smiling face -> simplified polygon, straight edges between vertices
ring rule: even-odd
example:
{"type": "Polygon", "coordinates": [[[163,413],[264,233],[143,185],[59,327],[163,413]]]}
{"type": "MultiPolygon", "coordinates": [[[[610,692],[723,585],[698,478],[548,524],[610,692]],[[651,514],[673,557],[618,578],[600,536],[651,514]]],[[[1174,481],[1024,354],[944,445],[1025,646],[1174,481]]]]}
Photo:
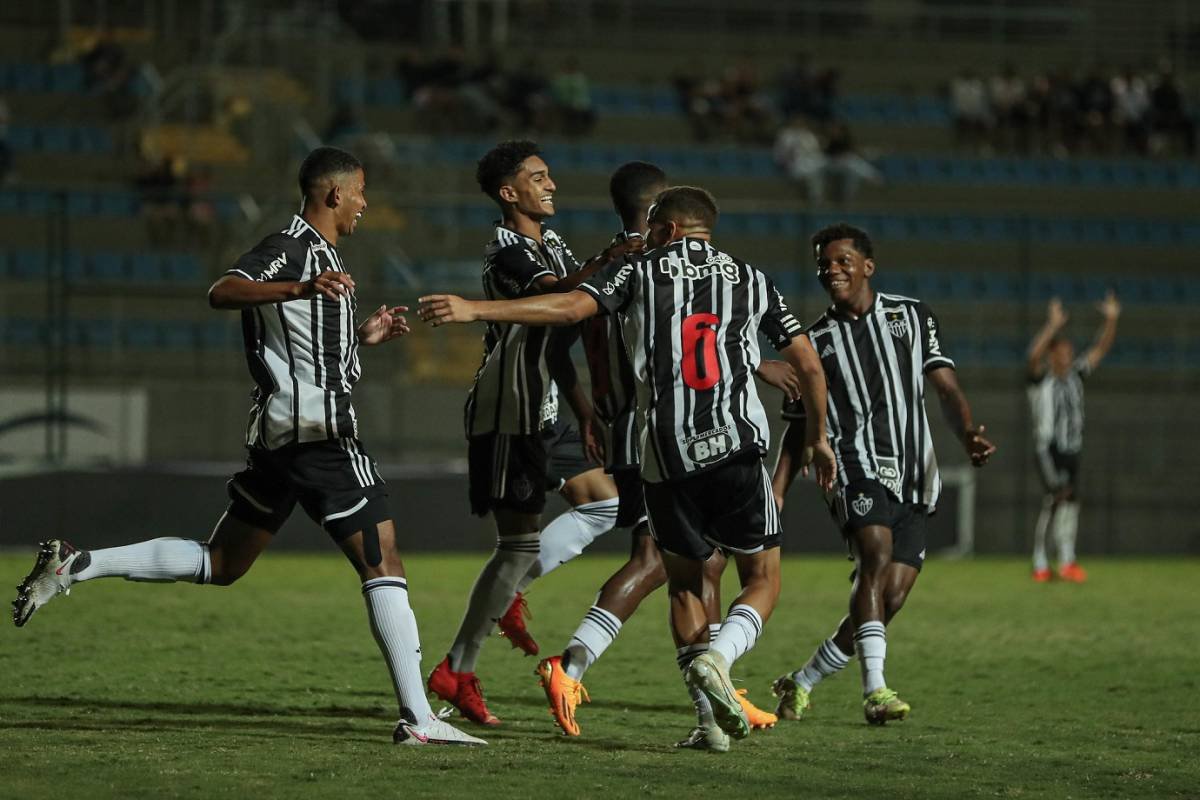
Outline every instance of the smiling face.
{"type": "Polygon", "coordinates": [[[832,241],[819,248],[816,253],[817,278],[829,294],[834,305],[841,309],[860,309],[870,304],[869,278],[873,275],[875,267],[873,259],[866,257],[854,247],[853,239],[845,238],[832,241]]]}
{"type": "Polygon", "coordinates": [[[335,223],[339,236],[351,236],[367,207],[365,195],[365,173],[361,168],[352,172],[338,176],[335,184],[337,203],[334,209],[335,223]]]}
{"type": "Polygon", "coordinates": [[[499,195],[502,201],[513,205],[516,212],[535,220],[539,220],[553,216],[555,212],[553,200],[556,186],[550,177],[548,167],[541,157],[535,155],[524,159],[515,174],[506,180],[499,188],[499,195]]]}

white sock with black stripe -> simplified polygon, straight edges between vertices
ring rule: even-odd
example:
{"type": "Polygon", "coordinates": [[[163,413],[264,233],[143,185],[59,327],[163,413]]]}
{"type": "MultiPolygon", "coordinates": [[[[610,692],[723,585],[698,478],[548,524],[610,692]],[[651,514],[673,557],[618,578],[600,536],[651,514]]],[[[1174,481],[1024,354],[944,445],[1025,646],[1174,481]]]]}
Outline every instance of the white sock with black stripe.
{"type": "Polygon", "coordinates": [[[410,607],[406,579],[397,577],[382,577],[365,581],[361,586],[366,603],[371,629],[388,665],[402,717],[408,711],[415,723],[422,724],[433,714],[426,697],[420,668],[421,650],[416,619],[410,607]]]}
{"type": "MultiPolygon", "coordinates": [[[[698,688],[694,688],[684,681],[697,714],[699,725],[704,726],[715,726],[716,724],[711,703],[705,695],[698,688]]],[[[686,675],[687,670],[692,661],[697,656],[708,651],[709,645],[705,643],[701,643],[677,648],[677,664],[682,674],[686,675]]]]}
{"type": "Polygon", "coordinates": [[[211,578],[211,562],[207,543],[169,536],[124,546],[86,551],[87,564],[72,575],[74,581],[83,581],[106,577],[121,577],[131,581],[148,582],[168,582],[183,581],[207,584],[211,578]]]}
{"type": "Polygon", "coordinates": [[[1079,503],[1072,501],[1065,501],[1059,504],[1055,517],[1055,538],[1057,543],[1060,566],[1074,563],[1076,559],[1076,548],[1075,550],[1079,513],[1079,503]]]}
{"type": "Polygon", "coordinates": [[[577,506],[561,514],[549,523],[542,531],[538,558],[516,586],[516,592],[524,592],[533,581],[578,556],[599,536],[613,529],[617,518],[619,499],[615,497],[577,506]]]}
{"type": "Polygon", "coordinates": [[[721,655],[729,666],[753,647],[762,631],[763,623],[761,616],[754,608],[746,604],[737,604],[731,608],[715,640],[710,643],[710,650],[721,655]]]}
{"type": "Polygon", "coordinates": [[[581,680],[587,669],[599,658],[620,632],[622,622],[615,615],[597,606],[592,606],[587,612],[563,653],[563,668],[567,675],[575,680],[581,680]]]}
{"type": "Polygon", "coordinates": [[[844,654],[831,637],[821,643],[809,660],[801,669],[794,672],[792,676],[796,683],[809,692],[823,679],[835,674],[847,666],[852,656],[844,654]]]}
{"type": "Polygon", "coordinates": [[[886,657],[886,629],[882,621],[869,621],[861,624],[854,634],[855,648],[860,660],[864,697],[875,690],[886,686],[884,675],[884,665],[886,657]]]}
{"type": "Polygon", "coordinates": [[[450,670],[457,672],[473,672],[483,642],[490,634],[511,603],[517,582],[528,570],[531,564],[537,559],[539,550],[539,532],[498,537],[496,549],[481,571],[471,591],[466,611],[457,635],[449,651],[450,670]]]}

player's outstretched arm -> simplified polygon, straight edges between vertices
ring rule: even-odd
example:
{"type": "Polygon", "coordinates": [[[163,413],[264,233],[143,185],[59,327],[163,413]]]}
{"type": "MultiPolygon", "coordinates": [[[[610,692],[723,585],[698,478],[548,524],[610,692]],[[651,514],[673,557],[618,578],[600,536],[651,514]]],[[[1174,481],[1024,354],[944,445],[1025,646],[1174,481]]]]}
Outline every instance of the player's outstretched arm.
{"type": "Polygon", "coordinates": [[[544,294],[510,300],[467,300],[459,296],[442,294],[430,295],[419,298],[418,317],[434,327],[450,323],[467,323],[479,321],[533,325],[570,325],[595,315],[600,309],[593,297],[584,291],[578,290],[565,293],[544,294]]]}
{"type": "Polygon", "coordinates": [[[381,305],[376,311],[358,326],[357,333],[360,344],[369,346],[379,344],[409,333],[411,329],[402,313],[408,310],[408,306],[397,306],[389,308],[385,305],[381,305]]]}
{"type": "Polygon", "coordinates": [[[796,371],[801,383],[801,392],[806,411],[805,446],[800,468],[801,474],[807,475],[809,463],[815,467],[817,484],[827,491],[831,490],[836,473],[836,462],[826,437],[827,385],[820,361],[807,335],[800,335],[793,338],[780,352],[796,371]]]}
{"type": "Polygon", "coordinates": [[[1027,359],[1027,368],[1029,376],[1033,378],[1040,378],[1044,371],[1044,359],[1050,343],[1054,337],[1066,324],[1068,317],[1059,298],[1053,297],[1048,305],[1046,322],[1035,336],[1030,346],[1027,359]]]}
{"type": "Polygon", "coordinates": [[[1108,353],[1115,339],[1117,324],[1121,311],[1121,307],[1114,291],[1109,290],[1103,300],[1096,306],[1103,316],[1103,320],[1092,345],[1085,354],[1089,370],[1094,370],[1108,353]]]}
{"type": "Polygon", "coordinates": [[[639,236],[622,241],[615,241],[607,248],[586,261],[575,271],[562,278],[554,278],[550,276],[544,276],[535,283],[539,290],[545,292],[568,292],[575,289],[586,280],[612,262],[629,254],[641,252],[644,248],[644,240],[639,236]]]}
{"type": "Polygon", "coordinates": [[[785,361],[773,360],[765,360],[760,363],[755,373],[760,379],[783,392],[788,401],[794,402],[800,397],[801,389],[800,379],[792,365],[785,361]]]}
{"type": "Polygon", "coordinates": [[[984,465],[996,450],[995,445],[984,436],[985,429],[983,425],[976,426],[973,422],[970,406],[958,383],[955,370],[949,367],[941,367],[927,372],[927,377],[933,384],[938,394],[944,416],[964,447],[973,466],[978,467],[984,465]]]}
{"type": "Polygon", "coordinates": [[[353,292],[355,284],[349,273],[327,270],[307,281],[257,281],[231,274],[222,275],[208,290],[209,306],[215,309],[242,309],[266,304],[311,298],[319,294],[335,301],[353,292]]]}

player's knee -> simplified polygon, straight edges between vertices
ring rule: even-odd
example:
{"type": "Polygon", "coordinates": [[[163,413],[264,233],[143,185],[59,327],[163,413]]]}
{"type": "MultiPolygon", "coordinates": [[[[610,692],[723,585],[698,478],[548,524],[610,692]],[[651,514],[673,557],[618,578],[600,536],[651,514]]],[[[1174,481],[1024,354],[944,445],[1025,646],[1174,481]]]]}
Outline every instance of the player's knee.
{"type": "Polygon", "coordinates": [[[641,553],[637,553],[631,562],[635,569],[634,580],[637,584],[644,586],[651,590],[655,589],[667,583],[667,574],[661,559],[656,555],[652,557],[648,557],[641,553]]]}
{"type": "Polygon", "coordinates": [[[210,556],[212,569],[210,584],[217,586],[230,586],[245,574],[249,569],[249,564],[231,564],[214,553],[210,556]]]}

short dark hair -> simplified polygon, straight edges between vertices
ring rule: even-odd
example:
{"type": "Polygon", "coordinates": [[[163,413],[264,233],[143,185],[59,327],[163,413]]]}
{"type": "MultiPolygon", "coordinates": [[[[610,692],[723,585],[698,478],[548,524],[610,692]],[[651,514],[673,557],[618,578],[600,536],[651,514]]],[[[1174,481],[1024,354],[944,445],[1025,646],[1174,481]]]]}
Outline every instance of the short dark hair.
{"type": "Polygon", "coordinates": [[[539,144],[530,140],[511,140],[499,143],[477,162],[476,179],[482,191],[490,197],[499,201],[498,191],[502,184],[520,170],[522,164],[527,158],[540,154],[539,144]]]}
{"type": "Polygon", "coordinates": [[[298,174],[298,183],[302,195],[306,197],[326,178],[354,172],[363,168],[361,162],[351,154],[335,147],[319,147],[310,152],[304,160],[298,174]]]}
{"type": "Polygon", "coordinates": [[[655,165],[641,161],[633,161],[622,165],[613,174],[610,180],[610,194],[615,210],[625,224],[643,216],[656,195],[651,193],[667,183],[666,173],[655,165]]]}
{"type": "Polygon", "coordinates": [[[655,220],[672,220],[677,222],[694,221],[711,231],[715,226],[719,213],[715,199],[708,191],[700,187],[686,186],[677,186],[666,189],[655,198],[650,217],[655,220]]]}
{"type": "Polygon", "coordinates": [[[814,255],[820,250],[832,242],[844,239],[851,239],[854,248],[866,258],[873,258],[873,246],[869,236],[864,230],[845,223],[837,223],[821,229],[811,237],[811,242],[814,255]]]}

